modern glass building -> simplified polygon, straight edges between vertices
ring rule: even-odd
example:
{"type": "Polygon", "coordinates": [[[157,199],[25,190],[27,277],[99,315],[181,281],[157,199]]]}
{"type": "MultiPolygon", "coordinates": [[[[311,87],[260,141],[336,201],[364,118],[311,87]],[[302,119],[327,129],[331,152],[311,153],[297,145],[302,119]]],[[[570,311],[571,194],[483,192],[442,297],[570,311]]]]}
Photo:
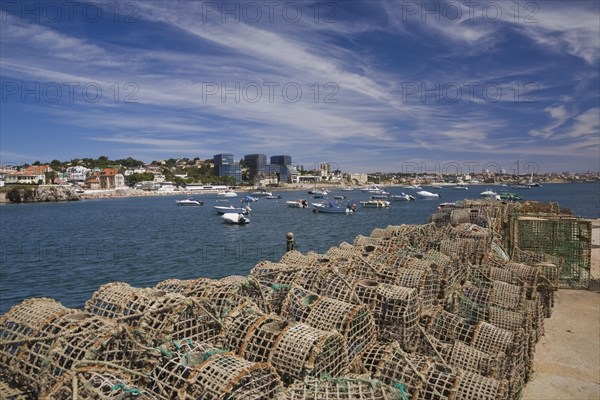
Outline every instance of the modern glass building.
{"type": "Polygon", "coordinates": [[[262,154],[250,154],[244,156],[244,162],[246,166],[249,170],[249,179],[254,180],[259,173],[265,174],[265,165],[267,165],[267,159],[266,155],[262,154]]]}
{"type": "Polygon", "coordinates": [[[232,154],[218,154],[213,156],[214,170],[216,176],[228,176],[233,177],[236,183],[242,182],[242,177],[241,168],[239,163],[235,162],[232,154]]]}
{"type": "Polygon", "coordinates": [[[275,156],[271,156],[270,160],[270,164],[275,165],[284,166],[288,166],[292,164],[292,160],[291,156],[287,155],[277,155],[275,156]]]}

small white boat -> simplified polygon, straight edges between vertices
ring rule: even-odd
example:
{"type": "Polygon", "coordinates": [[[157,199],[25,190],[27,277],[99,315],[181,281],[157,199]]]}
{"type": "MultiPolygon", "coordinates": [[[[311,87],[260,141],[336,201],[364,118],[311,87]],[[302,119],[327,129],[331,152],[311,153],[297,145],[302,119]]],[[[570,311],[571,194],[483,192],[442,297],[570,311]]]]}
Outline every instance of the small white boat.
{"type": "Polygon", "coordinates": [[[385,208],[390,206],[390,202],[385,200],[369,200],[367,201],[362,201],[360,202],[364,207],[369,208],[385,208]]]}
{"type": "Polygon", "coordinates": [[[325,201],[321,203],[312,203],[312,206],[315,206],[314,210],[318,212],[327,213],[331,213],[350,214],[355,212],[355,206],[352,205],[342,206],[332,201],[325,201]]]}
{"type": "Polygon", "coordinates": [[[404,189],[421,190],[422,189],[421,186],[417,185],[410,185],[408,186],[403,186],[404,189]]]}
{"type": "Polygon", "coordinates": [[[406,193],[401,193],[401,195],[393,195],[389,198],[392,200],[397,201],[414,201],[415,199],[412,195],[404,194],[406,193]]]}
{"type": "Polygon", "coordinates": [[[198,206],[203,205],[203,201],[194,199],[192,198],[187,198],[189,199],[177,200],[176,199],[176,204],[180,206],[198,206]]]}
{"type": "Polygon", "coordinates": [[[439,194],[426,191],[423,190],[416,193],[420,198],[438,198],[440,197],[439,194]]]}
{"type": "Polygon", "coordinates": [[[268,196],[272,196],[272,193],[267,191],[263,189],[259,189],[259,190],[252,193],[252,196],[264,196],[262,197],[268,196]]]}
{"type": "Polygon", "coordinates": [[[365,192],[374,193],[381,192],[383,189],[377,185],[373,184],[371,186],[359,189],[363,192],[365,192]]]}
{"type": "Polygon", "coordinates": [[[468,190],[468,187],[459,185],[455,186],[454,185],[453,189],[458,190],[468,190]]]}
{"type": "Polygon", "coordinates": [[[488,189],[480,193],[481,196],[487,198],[497,198],[498,196],[498,194],[494,191],[490,189],[488,189]]]}
{"type": "Polygon", "coordinates": [[[334,199],[341,200],[343,200],[347,198],[346,196],[342,195],[336,195],[335,194],[334,199]]]}
{"type": "Polygon", "coordinates": [[[238,224],[242,225],[247,224],[250,222],[249,218],[245,217],[243,214],[239,213],[226,213],[222,215],[224,222],[231,224],[238,224]]]}
{"type": "Polygon", "coordinates": [[[237,193],[236,193],[232,191],[225,191],[223,192],[218,192],[217,195],[219,197],[228,197],[226,198],[236,197],[238,196],[237,193]]]}
{"type": "Polygon", "coordinates": [[[306,208],[308,205],[306,201],[307,200],[290,200],[286,201],[286,206],[290,208],[306,208]]]}
{"type": "Polygon", "coordinates": [[[267,198],[265,199],[281,199],[282,196],[280,195],[270,195],[265,197],[267,198]]]}
{"type": "Polygon", "coordinates": [[[352,191],[355,189],[351,188],[343,188],[340,190],[345,191],[352,191]]]}
{"type": "Polygon", "coordinates": [[[436,185],[435,185],[430,186],[434,189],[442,189],[442,186],[436,185]]]}
{"type": "Polygon", "coordinates": [[[233,213],[240,214],[248,214],[251,212],[251,208],[248,206],[246,206],[242,208],[237,207],[237,208],[230,205],[231,206],[214,206],[215,211],[219,214],[233,213]]]}
{"type": "Polygon", "coordinates": [[[511,188],[516,189],[531,189],[531,187],[527,185],[512,185],[511,188]]]}
{"type": "Polygon", "coordinates": [[[243,197],[241,201],[244,202],[248,202],[246,203],[253,202],[257,202],[258,200],[258,199],[249,195],[247,195],[243,197]]]}

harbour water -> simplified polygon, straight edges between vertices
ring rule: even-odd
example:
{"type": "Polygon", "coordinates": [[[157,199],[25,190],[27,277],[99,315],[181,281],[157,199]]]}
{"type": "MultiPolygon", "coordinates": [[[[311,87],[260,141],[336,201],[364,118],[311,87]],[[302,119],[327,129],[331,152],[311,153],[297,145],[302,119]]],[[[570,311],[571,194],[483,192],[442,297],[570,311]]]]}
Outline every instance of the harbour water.
{"type": "MultiPolygon", "coordinates": [[[[558,202],[561,207],[568,208],[576,215],[587,218],[600,218],[600,183],[548,184],[542,187],[525,190],[487,186],[472,186],[468,191],[456,190],[449,187],[437,190],[425,187],[424,189],[440,193],[441,198],[405,202],[395,201],[387,209],[367,209],[360,206],[359,201],[368,199],[369,193],[333,191],[328,197],[345,194],[350,199],[342,201],[359,205],[357,214],[348,215],[312,213],[312,206],[306,209],[286,208],[284,202],[301,198],[317,203],[304,191],[284,191],[280,200],[262,199],[252,204],[251,224],[245,225],[226,225],[213,209],[213,205],[227,205],[212,195],[195,196],[206,203],[202,207],[177,207],[175,201],[185,196],[121,198],[62,203],[12,204],[0,206],[0,314],[4,314],[10,307],[29,297],[51,297],[70,307],[81,308],[94,291],[105,282],[122,281],[138,287],[148,287],[168,278],[187,279],[202,277],[216,278],[234,274],[245,275],[260,260],[278,261],[285,250],[286,232],[294,232],[300,251],[322,252],[344,241],[351,242],[358,234],[367,235],[375,228],[390,225],[425,223],[440,202],[451,202],[467,198],[479,198],[479,193],[487,189],[518,192],[525,200],[558,202]]],[[[414,195],[415,190],[389,188],[392,195],[404,192],[414,195]]],[[[240,205],[240,196],[229,200],[229,204],[240,205]]]]}

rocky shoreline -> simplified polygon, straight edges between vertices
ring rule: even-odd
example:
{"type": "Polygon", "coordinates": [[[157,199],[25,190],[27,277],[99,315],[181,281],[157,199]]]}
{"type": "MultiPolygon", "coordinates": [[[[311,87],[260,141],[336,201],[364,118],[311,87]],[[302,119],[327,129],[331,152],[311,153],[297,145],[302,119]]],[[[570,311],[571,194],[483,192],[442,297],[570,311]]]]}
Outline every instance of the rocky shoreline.
{"type": "Polygon", "coordinates": [[[80,200],[80,197],[72,187],[56,185],[39,185],[41,186],[31,187],[21,186],[12,188],[2,193],[2,197],[0,198],[0,202],[9,203],[7,202],[16,203],[49,202],[70,201],[75,201],[80,200]]]}

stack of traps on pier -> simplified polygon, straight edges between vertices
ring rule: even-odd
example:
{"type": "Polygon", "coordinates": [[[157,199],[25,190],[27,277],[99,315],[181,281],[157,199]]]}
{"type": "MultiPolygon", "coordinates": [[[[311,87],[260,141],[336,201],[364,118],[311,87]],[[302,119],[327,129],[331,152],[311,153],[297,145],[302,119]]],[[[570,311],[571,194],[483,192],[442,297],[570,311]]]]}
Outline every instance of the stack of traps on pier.
{"type": "Polygon", "coordinates": [[[86,303],[83,310],[69,309],[52,299],[27,299],[0,318],[0,398],[15,399],[47,398],[160,399],[300,399],[304,400],[389,399],[472,399],[497,400],[518,399],[531,374],[536,345],[544,331],[544,319],[551,316],[555,291],[561,286],[585,288],[589,281],[591,224],[564,214],[555,204],[483,202],[479,201],[439,207],[427,225],[404,225],[373,229],[371,236],[359,236],[322,254],[287,252],[279,262],[263,261],[254,266],[248,277],[232,276],[219,279],[166,280],[151,288],[135,288],[125,283],[108,283],[99,288],[86,303]]]}

